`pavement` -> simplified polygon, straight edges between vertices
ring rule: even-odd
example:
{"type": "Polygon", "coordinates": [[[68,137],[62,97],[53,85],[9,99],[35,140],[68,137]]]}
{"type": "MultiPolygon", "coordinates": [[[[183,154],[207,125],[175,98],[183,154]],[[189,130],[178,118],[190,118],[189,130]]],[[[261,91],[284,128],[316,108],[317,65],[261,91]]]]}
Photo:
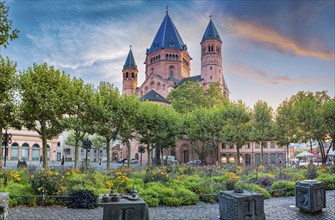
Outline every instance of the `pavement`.
{"type": "MultiPolygon", "coordinates": [[[[298,208],[295,207],[295,196],[288,197],[272,198],[264,201],[264,209],[267,220],[303,220],[307,219],[330,220],[335,220],[335,190],[327,191],[326,196],[327,201],[326,206],[323,211],[313,215],[301,212],[298,208]]],[[[56,206],[58,207],[33,207],[17,206],[19,207],[9,208],[9,213],[8,220],[58,220],[62,219],[71,220],[98,220],[103,219],[103,208],[101,207],[89,210],[85,209],[71,209],[64,207],[56,206]]],[[[197,205],[190,206],[168,207],[163,206],[151,208],[149,210],[151,220],[213,220],[219,218],[219,203],[213,204],[198,203],[197,205]]]]}

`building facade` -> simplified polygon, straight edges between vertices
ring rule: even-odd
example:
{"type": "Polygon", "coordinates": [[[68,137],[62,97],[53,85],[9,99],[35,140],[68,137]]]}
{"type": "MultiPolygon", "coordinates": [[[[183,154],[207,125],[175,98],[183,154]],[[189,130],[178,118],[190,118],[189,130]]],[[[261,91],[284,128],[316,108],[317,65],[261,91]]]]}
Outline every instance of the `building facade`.
{"type": "MultiPolygon", "coordinates": [[[[215,26],[211,17],[200,42],[201,58],[201,66],[200,75],[195,75],[191,76],[191,57],[187,50],[186,46],[167,11],[166,14],[154,38],[150,47],[146,50],[145,69],[145,79],[143,83],[138,86],[138,69],[131,48],[130,49],[122,70],[123,78],[123,84],[122,93],[129,95],[137,95],[140,100],[146,100],[165,105],[170,103],[166,98],[171,91],[182,84],[189,81],[199,82],[206,90],[211,83],[219,83],[221,87],[223,96],[229,99],[229,92],[227,84],[225,80],[222,62],[222,40],[215,26]]],[[[277,146],[275,142],[268,142],[268,147],[264,149],[264,164],[277,164],[285,160],[285,147],[277,146]]],[[[167,154],[176,156],[179,161],[184,163],[193,159],[194,155],[191,144],[186,140],[178,140],[175,148],[168,150],[167,154]]],[[[241,161],[246,165],[254,165],[260,163],[260,147],[255,143],[250,143],[241,149],[241,161]]],[[[236,151],[236,146],[226,147],[224,144],[219,146],[218,150],[220,163],[237,162],[236,151]]],[[[138,159],[139,155],[138,150],[139,143],[136,141],[131,141],[131,157],[138,159]]],[[[214,163],[213,152],[207,158],[208,162],[214,163]]],[[[147,162],[147,154],[143,154],[143,160],[147,162]]],[[[123,155],[127,155],[125,146],[123,149],[123,155]]]]}

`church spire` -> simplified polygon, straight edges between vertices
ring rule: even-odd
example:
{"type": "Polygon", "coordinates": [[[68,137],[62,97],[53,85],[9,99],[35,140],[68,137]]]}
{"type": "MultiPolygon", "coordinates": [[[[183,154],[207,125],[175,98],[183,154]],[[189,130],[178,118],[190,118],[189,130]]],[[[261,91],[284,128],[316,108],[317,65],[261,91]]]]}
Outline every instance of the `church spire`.
{"type": "Polygon", "coordinates": [[[187,51],[187,48],[182,39],[170,16],[169,15],[169,10],[167,5],[166,10],[166,14],[164,19],[160,26],[152,43],[150,47],[147,51],[147,53],[150,53],[159,49],[170,48],[178,49],[187,51]]]}
{"type": "Polygon", "coordinates": [[[212,15],[210,15],[210,20],[208,25],[206,29],[201,42],[205,41],[203,40],[212,39],[216,39],[222,42],[219,34],[212,20],[212,15]]]}
{"type": "Polygon", "coordinates": [[[130,48],[127,58],[123,67],[126,68],[137,68],[137,67],[133,54],[131,49],[132,45],[130,45],[130,48]]]}

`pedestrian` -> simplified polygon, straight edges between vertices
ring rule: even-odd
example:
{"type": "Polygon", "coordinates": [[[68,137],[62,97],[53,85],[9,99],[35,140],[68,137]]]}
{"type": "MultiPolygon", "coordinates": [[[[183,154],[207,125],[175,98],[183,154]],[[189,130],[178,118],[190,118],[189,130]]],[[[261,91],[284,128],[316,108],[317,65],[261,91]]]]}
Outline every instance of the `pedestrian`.
{"type": "Polygon", "coordinates": [[[65,159],[63,154],[63,156],[61,162],[61,166],[64,166],[65,159]]]}
{"type": "Polygon", "coordinates": [[[101,165],[101,157],[99,160],[99,165],[101,165]]]}
{"type": "Polygon", "coordinates": [[[43,161],[43,158],[44,157],[40,156],[40,165],[43,161]]]}

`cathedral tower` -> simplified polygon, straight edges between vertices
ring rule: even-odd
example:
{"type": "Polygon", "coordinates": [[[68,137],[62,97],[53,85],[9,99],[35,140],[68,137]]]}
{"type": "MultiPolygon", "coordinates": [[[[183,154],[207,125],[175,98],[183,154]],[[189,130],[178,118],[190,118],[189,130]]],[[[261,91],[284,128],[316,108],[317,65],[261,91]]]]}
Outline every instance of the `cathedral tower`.
{"type": "Polygon", "coordinates": [[[132,51],[130,45],[130,49],[122,71],[123,75],[123,82],[122,93],[124,94],[131,95],[135,94],[137,86],[137,77],[138,71],[132,51]]]}
{"type": "Polygon", "coordinates": [[[165,79],[175,79],[180,80],[190,76],[190,62],[191,58],[187,51],[187,47],[184,43],[168,12],[168,7],[166,10],[166,15],[157,32],[151,46],[147,49],[145,62],[146,68],[146,78],[150,77],[150,75],[155,74],[165,79]]]}
{"type": "Polygon", "coordinates": [[[222,50],[221,52],[222,45],[222,41],[218,32],[212,20],[210,15],[210,20],[208,25],[203,36],[201,43],[200,42],[201,48],[201,77],[203,81],[204,88],[207,89],[210,83],[219,82],[222,87],[222,92],[225,97],[229,99],[229,91],[226,84],[223,74],[222,59],[222,50]]]}

